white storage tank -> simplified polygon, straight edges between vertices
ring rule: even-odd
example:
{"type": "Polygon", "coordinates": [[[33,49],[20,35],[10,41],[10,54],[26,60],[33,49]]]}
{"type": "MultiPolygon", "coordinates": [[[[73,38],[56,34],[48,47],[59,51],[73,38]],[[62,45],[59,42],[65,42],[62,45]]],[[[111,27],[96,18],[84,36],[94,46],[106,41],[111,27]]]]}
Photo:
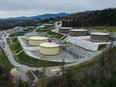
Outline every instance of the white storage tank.
{"type": "Polygon", "coordinates": [[[41,36],[33,36],[35,37],[30,37],[29,40],[29,44],[32,45],[40,45],[41,43],[48,42],[48,38],[41,36]]]}
{"type": "Polygon", "coordinates": [[[40,35],[36,32],[33,32],[25,34],[25,39],[28,40],[29,40],[29,38],[34,36],[38,36],[40,35]]]}
{"type": "Polygon", "coordinates": [[[59,53],[60,48],[59,47],[60,45],[55,43],[49,42],[48,43],[44,43],[40,44],[40,53],[44,55],[55,55],[59,53]]]}
{"type": "Polygon", "coordinates": [[[88,31],[89,30],[83,29],[71,29],[69,33],[70,36],[86,36],[88,31]]]}
{"type": "Polygon", "coordinates": [[[97,32],[93,32],[95,33],[91,33],[91,39],[92,41],[96,41],[107,42],[109,39],[109,33],[97,32]]]}
{"type": "Polygon", "coordinates": [[[72,29],[72,27],[59,27],[59,33],[69,33],[70,29],[72,29]]]}

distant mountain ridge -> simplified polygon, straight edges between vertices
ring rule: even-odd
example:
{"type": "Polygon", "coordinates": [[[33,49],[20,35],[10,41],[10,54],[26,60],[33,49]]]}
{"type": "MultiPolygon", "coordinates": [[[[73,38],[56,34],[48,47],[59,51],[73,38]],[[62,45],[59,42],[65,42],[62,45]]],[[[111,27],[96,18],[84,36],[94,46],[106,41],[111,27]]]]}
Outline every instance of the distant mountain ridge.
{"type": "Polygon", "coordinates": [[[35,16],[36,17],[40,18],[41,19],[45,19],[54,18],[66,16],[67,16],[71,15],[67,13],[60,13],[56,14],[46,14],[35,16]]]}
{"type": "Polygon", "coordinates": [[[27,17],[25,16],[17,17],[9,18],[5,18],[5,20],[22,20],[35,19],[41,19],[39,20],[43,19],[42,20],[51,18],[55,18],[60,17],[69,16],[71,14],[65,13],[58,13],[56,14],[46,14],[34,16],[27,17]]]}

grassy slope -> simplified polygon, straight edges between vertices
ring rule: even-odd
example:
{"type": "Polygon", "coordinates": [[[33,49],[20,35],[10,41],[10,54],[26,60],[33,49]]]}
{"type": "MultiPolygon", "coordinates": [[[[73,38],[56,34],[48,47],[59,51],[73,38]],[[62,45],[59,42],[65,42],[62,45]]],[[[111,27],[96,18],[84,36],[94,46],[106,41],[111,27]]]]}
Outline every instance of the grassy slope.
{"type": "Polygon", "coordinates": [[[68,36],[63,37],[65,38],[61,38],[65,35],[63,35],[55,32],[49,31],[51,30],[41,29],[37,29],[36,32],[47,32],[47,34],[52,36],[57,39],[61,39],[60,38],[64,39],[68,36]]]}
{"type": "Polygon", "coordinates": [[[48,32],[50,30],[42,29],[37,29],[36,32],[48,32]]]}
{"type": "Polygon", "coordinates": [[[90,29],[101,30],[106,30],[112,32],[116,32],[116,27],[108,26],[93,26],[89,27],[85,27],[86,29],[90,29]]]}
{"type": "Polygon", "coordinates": [[[14,87],[14,85],[12,83],[9,75],[10,71],[13,67],[6,56],[1,47],[0,50],[0,87],[14,87]]]}
{"type": "Polygon", "coordinates": [[[8,38],[6,39],[8,44],[12,44],[10,42],[10,38],[8,38]]]}
{"type": "Polygon", "coordinates": [[[27,55],[23,52],[16,57],[17,59],[20,63],[25,64],[29,66],[37,67],[41,67],[46,66],[44,67],[51,66],[56,66],[61,64],[59,62],[55,62],[45,61],[37,59],[35,59],[27,55]]]}
{"type": "MultiPolygon", "coordinates": [[[[62,34],[50,31],[46,34],[51,35],[57,39],[61,39],[64,35],[62,34]]],[[[65,36],[62,40],[66,38],[68,36],[65,36]]]]}
{"type": "Polygon", "coordinates": [[[17,51],[22,49],[20,43],[19,43],[17,38],[15,38],[13,39],[12,37],[12,42],[14,42],[13,45],[10,45],[10,49],[13,51],[17,51]]]}
{"type": "Polygon", "coordinates": [[[13,68],[13,66],[12,66],[4,52],[3,53],[2,48],[0,48],[0,64],[4,66],[9,70],[13,68]]]}

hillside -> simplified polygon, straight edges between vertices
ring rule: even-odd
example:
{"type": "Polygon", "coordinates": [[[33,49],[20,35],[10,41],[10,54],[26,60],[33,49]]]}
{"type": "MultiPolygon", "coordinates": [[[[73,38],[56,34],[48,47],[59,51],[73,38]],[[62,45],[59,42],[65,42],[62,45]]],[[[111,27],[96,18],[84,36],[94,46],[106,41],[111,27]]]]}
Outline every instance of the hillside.
{"type": "Polygon", "coordinates": [[[26,17],[22,16],[24,17],[9,18],[4,19],[0,19],[0,30],[2,30],[12,28],[18,26],[23,26],[21,27],[30,26],[34,26],[40,22],[40,21],[51,18],[54,18],[66,16],[70,15],[67,13],[59,13],[57,14],[45,14],[36,16],[26,17]]]}
{"type": "Polygon", "coordinates": [[[34,18],[47,19],[51,18],[55,18],[60,17],[69,16],[71,14],[65,13],[60,13],[56,14],[46,14],[35,16],[32,17],[34,18]]]}
{"type": "Polygon", "coordinates": [[[10,18],[6,18],[2,19],[2,17],[0,20],[33,20],[38,19],[42,20],[51,18],[55,18],[60,17],[69,16],[71,14],[65,13],[59,13],[55,14],[44,14],[35,16],[25,17],[27,16],[16,17],[10,18]]]}
{"type": "Polygon", "coordinates": [[[110,9],[99,10],[93,11],[89,11],[77,13],[75,13],[66,17],[61,18],[62,22],[63,22],[63,26],[79,27],[96,26],[116,26],[116,8],[108,8],[110,9]]]}
{"type": "Polygon", "coordinates": [[[110,48],[109,50],[105,50],[103,54],[98,56],[95,58],[93,59],[95,60],[88,61],[84,63],[77,65],[69,67],[61,77],[54,77],[46,79],[43,80],[38,83],[38,87],[43,87],[39,84],[41,83],[41,85],[42,85],[42,81],[44,85],[45,84],[47,85],[44,87],[116,87],[116,56],[115,51],[116,53],[116,47],[112,47],[114,48],[110,48]]]}

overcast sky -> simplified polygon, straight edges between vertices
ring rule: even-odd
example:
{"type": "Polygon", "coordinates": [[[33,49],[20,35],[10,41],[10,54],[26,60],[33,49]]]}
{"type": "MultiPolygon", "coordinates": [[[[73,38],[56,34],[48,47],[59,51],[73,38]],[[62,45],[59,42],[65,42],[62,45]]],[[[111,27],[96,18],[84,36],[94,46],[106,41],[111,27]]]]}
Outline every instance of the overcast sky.
{"type": "Polygon", "coordinates": [[[107,8],[114,7],[116,7],[116,0],[0,0],[0,18],[14,17],[23,16],[28,16],[37,15],[49,13],[58,13],[62,12],[71,13],[84,11],[91,10],[95,10],[107,8]]]}

